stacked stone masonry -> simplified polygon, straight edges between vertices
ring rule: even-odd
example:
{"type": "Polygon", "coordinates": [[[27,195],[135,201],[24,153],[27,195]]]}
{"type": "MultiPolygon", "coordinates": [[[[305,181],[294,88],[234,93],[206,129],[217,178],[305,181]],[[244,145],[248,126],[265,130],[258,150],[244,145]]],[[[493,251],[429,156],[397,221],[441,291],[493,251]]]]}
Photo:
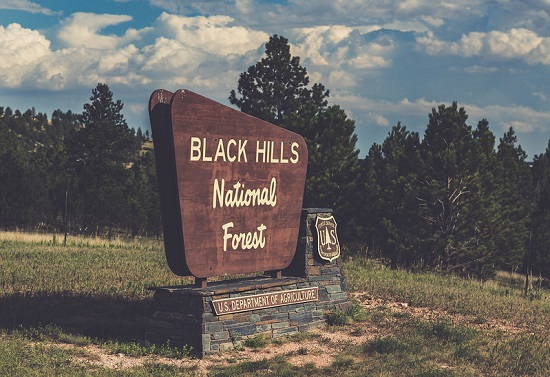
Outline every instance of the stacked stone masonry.
{"type": "Polygon", "coordinates": [[[155,288],[153,313],[148,320],[146,339],[152,343],[163,344],[168,342],[173,346],[190,346],[193,354],[202,357],[239,346],[246,339],[261,334],[268,338],[274,338],[290,335],[324,325],[328,314],[335,309],[345,310],[350,304],[340,258],[330,262],[320,259],[316,251],[315,220],[318,214],[325,215],[330,214],[331,210],[321,210],[309,209],[302,212],[300,235],[295,256],[289,267],[283,271],[281,279],[264,276],[216,282],[209,282],[207,288],[195,288],[191,286],[167,287],[155,288]],[[221,315],[216,314],[212,301],[229,298],[242,297],[304,288],[318,288],[318,301],[304,302],[221,315]]]}

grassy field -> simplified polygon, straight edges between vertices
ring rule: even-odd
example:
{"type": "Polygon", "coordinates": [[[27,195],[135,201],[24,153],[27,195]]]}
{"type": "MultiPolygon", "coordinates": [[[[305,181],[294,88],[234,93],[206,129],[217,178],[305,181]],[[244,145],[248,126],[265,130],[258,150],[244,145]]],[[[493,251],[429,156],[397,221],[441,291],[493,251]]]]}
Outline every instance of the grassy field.
{"type": "MultiPolygon", "coordinates": [[[[257,339],[246,343],[242,348],[224,355],[224,362],[210,363],[205,372],[212,376],[332,376],[336,374],[343,376],[550,376],[550,300],[548,291],[535,290],[525,297],[520,277],[503,273],[498,280],[481,283],[432,273],[413,274],[402,271],[392,271],[373,261],[355,260],[344,264],[349,286],[356,301],[351,312],[332,314],[334,325],[323,329],[321,334],[302,334],[286,340],[257,339]],[[304,345],[319,345],[331,350],[330,363],[321,365],[306,361],[321,356],[304,345]],[[245,360],[240,356],[245,351],[265,355],[260,359],[245,360]],[[273,349],[296,346],[283,354],[275,354],[273,349]],[[306,362],[297,365],[290,362],[292,357],[300,357],[306,362]],[[346,341],[338,340],[337,336],[347,336],[346,341]]],[[[154,241],[127,242],[69,238],[66,246],[61,245],[62,237],[0,233],[0,375],[36,376],[57,375],[129,376],[140,375],[171,376],[204,374],[187,355],[187,350],[143,344],[146,317],[150,313],[152,298],[151,286],[183,284],[190,282],[171,273],[167,266],[162,245],[154,241]],[[141,362],[125,366],[108,364],[109,356],[121,356],[141,362]]]]}

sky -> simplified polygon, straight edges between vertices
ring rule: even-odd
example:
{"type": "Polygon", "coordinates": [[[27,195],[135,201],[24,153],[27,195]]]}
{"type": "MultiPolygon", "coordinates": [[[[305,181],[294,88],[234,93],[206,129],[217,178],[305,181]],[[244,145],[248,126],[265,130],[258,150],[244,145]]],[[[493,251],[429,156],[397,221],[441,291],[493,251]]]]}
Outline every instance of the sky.
{"type": "Polygon", "coordinates": [[[330,91],[329,104],[341,106],[355,123],[361,158],[365,155],[373,143],[381,143],[398,122],[423,136],[432,108],[457,102],[469,116],[467,123],[474,128],[480,120],[487,119],[498,141],[510,127],[514,128],[518,141],[530,159],[546,150],[550,137],[550,0],[259,0],[90,0],[0,0],[0,106],[24,111],[31,108],[49,115],[56,109],[81,113],[98,83],[107,83],[117,100],[124,102],[123,114],[132,128],[150,129],[147,108],[150,95],[156,89],[187,89],[227,105],[230,90],[237,89],[239,74],[261,59],[270,36],[277,34],[289,39],[292,55],[300,57],[312,83],[321,83],[330,91]]]}

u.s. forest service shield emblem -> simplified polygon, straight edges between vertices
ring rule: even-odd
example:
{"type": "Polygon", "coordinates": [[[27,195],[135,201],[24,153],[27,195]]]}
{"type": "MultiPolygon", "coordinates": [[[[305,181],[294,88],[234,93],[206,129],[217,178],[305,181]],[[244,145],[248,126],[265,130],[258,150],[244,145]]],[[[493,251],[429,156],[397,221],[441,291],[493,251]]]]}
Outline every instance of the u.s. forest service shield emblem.
{"type": "Polygon", "coordinates": [[[331,262],[340,256],[340,247],[337,235],[337,223],[332,215],[325,217],[318,215],[316,219],[316,223],[318,251],[320,257],[331,262]]]}

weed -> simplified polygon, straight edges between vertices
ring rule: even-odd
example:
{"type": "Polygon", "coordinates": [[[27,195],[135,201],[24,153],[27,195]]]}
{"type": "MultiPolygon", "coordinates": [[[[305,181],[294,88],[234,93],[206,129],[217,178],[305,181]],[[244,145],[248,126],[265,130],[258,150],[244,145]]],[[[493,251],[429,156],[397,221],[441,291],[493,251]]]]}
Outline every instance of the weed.
{"type": "Polygon", "coordinates": [[[350,367],[354,364],[354,360],[351,356],[347,355],[339,354],[335,359],[332,364],[334,368],[338,369],[338,370],[351,368],[350,367]]]}
{"type": "Polygon", "coordinates": [[[327,316],[327,324],[330,326],[342,326],[347,324],[350,323],[350,318],[346,312],[338,308],[330,312],[327,316]]]}
{"type": "Polygon", "coordinates": [[[352,302],[350,306],[346,311],[347,315],[355,322],[362,322],[366,320],[367,319],[367,315],[365,310],[363,306],[357,301],[352,301],[352,302]]]}
{"type": "Polygon", "coordinates": [[[488,322],[487,318],[482,316],[477,316],[473,319],[473,323],[479,325],[484,324],[488,322]]]}
{"type": "Polygon", "coordinates": [[[366,313],[364,309],[359,302],[353,301],[349,307],[345,311],[339,308],[334,310],[327,315],[327,324],[331,326],[342,326],[348,324],[352,322],[360,322],[365,321],[367,317],[366,313]]]}
{"type": "Polygon", "coordinates": [[[470,361],[475,363],[476,361],[480,359],[480,354],[479,349],[475,347],[468,343],[464,344],[458,344],[455,349],[454,355],[455,359],[460,360],[465,360],[470,361]]]}
{"type": "Polygon", "coordinates": [[[312,376],[317,375],[319,374],[316,367],[314,363],[305,363],[303,367],[304,375],[307,376],[312,376]]]}
{"type": "Polygon", "coordinates": [[[548,337],[527,334],[496,343],[490,351],[490,357],[489,362],[500,369],[504,370],[508,370],[515,375],[550,375],[550,341],[548,337]]]}
{"type": "Polygon", "coordinates": [[[254,336],[245,340],[244,343],[245,346],[251,348],[255,349],[262,348],[269,344],[269,340],[262,334],[258,334],[254,336]]]}
{"type": "Polygon", "coordinates": [[[398,319],[407,319],[411,317],[411,314],[410,314],[406,312],[395,312],[391,314],[393,318],[398,319]]]}
{"type": "Polygon", "coordinates": [[[368,341],[363,344],[363,352],[367,354],[371,354],[375,353],[382,354],[392,354],[405,351],[407,349],[407,345],[398,339],[392,336],[382,338],[378,337],[372,340],[368,341]]]}
{"type": "Polygon", "coordinates": [[[251,362],[246,362],[236,365],[232,365],[228,367],[220,366],[213,367],[210,372],[210,376],[222,377],[226,377],[241,376],[245,373],[253,373],[258,374],[258,372],[267,370],[271,367],[271,362],[264,358],[263,360],[251,362]]]}
{"type": "Polygon", "coordinates": [[[358,336],[362,336],[365,332],[365,330],[361,327],[355,327],[350,333],[350,335],[360,337],[358,336]]]}
{"type": "Polygon", "coordinates": [[[387,307],[379,306],[368,311],[367,315],[367,319],[374,324],[381,326],[385,326],[383,325],[387,324],[387,319],[395,314],[387,307]]]}
{"type": "Polygon", "coordinates": [[[111,353],[116,354],[120,353],[128,356],[137,357],[151,355],[157,355],[170,358],[180,359],[189,357],[192,349],[186,346],[182,347],[171,347],[169,343],[161,345],[150,344],[146,345],[136,342],[128,342],[122,343],[114,341],[99,344],[102,348],[111,353]]]}
{"type": "Polygon", "coordinates": [[[280,337],[271,340],[271,343],[276,346],[280,346],[288,342],[289,342],[289,338],[284,337],[280,337]]]}
{"type": "Polygon", "coordinates": [[[319,340],[321,344],[330,344],[332,342],[330,338],[328,337],[322,336],[319,340]]]}
{"type": "Polygon", "coordinates": [[[475,329],[469,328],[463,325],[453,325],[448,321],[443,320],[439,320],[435,322],[424,326],[427,335],[432,335],[439,339],[443,341],[450,341],[458,344],[465,343],[472,339],[476,333],[475,329]]]}
{"type": "Polygon", "coordinates": [[[290,341],[297,342],[302,342],[304,341],[317,339],[321,337],[321,335],[308,332],[299,332],[294,334],[288,338],[290,341]]]}
{"type": "Polygon", "coordinates": [[[138,372],[143,371],[143,375],[154,376],[178,376],[183,375],[188,376],[192,376],[196,375],[193,371],[184,368],[180,368],[176,366],[168,364],[153,362],[147,362],[140,369],[135,368],[132,372],[131,375],[141,374],[138,372]]]}
{"type": "Polygon", "coordinates": [[[233,336],[231,336],[230,340],[231,340],[233,347],[234,350],[236,351],[240,351],[244,350],[243,342],[239,333],[237,332],[235,332],[233,336]]]}

